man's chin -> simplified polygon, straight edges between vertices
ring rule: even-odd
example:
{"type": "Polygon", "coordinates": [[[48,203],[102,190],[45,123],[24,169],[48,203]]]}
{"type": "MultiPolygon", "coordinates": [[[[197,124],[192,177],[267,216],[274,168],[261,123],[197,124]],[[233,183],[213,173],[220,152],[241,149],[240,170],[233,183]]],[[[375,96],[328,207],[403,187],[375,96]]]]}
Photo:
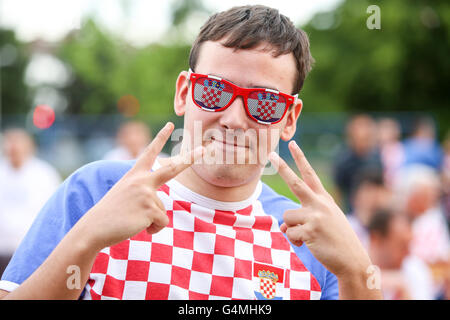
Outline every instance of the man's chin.
{"type": "Polygon", "coordinates": [[[237,187],[248,183],[260,175],[261,169],[259,165],[251,164],[195,164],[191,167],[196,174],[209,183],[221,187],[237,187]]]}

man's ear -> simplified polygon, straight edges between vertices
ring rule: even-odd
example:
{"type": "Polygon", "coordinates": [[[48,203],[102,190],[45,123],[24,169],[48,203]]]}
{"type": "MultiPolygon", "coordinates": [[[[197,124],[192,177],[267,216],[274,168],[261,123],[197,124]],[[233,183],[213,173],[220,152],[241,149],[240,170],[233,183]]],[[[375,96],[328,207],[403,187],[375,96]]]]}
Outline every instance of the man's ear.
{"type": "Polygon", "coordinates": [[[287,117],[286,123],[283,129],[282,129],[280,138],[285,141],[289,141],[294,135],[296,131],[296,125],[298,118],[300,115],[303,105],[303,104],[302,100],[298,98],[293,106],[287,112],[286,119],[287,117]]]}
{"type": "Polygon", "coordinates": [[[188,97],[189,88],[188,73],[187,71],[182,71],[179,75],[176,82],[176,90],[174,100],[174,109],[177,116],[183,116],[185,113],[186,109],[186,105],[188,97]]]}

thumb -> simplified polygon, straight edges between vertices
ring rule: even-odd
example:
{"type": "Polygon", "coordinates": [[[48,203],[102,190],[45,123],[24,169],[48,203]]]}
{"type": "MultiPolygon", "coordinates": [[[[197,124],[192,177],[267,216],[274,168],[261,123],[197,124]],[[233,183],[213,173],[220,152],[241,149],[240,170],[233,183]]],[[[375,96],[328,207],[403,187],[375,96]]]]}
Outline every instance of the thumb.
{"type": "Polygon", "coordinates": [[[166,212],[161,210],[161,211],[156,214],[155,215],[153,219],[152,224],[148,227],[146,229],[147,233],[152,234],[156,233],[160,231],[167,226],[170,222],[166,212]]]}

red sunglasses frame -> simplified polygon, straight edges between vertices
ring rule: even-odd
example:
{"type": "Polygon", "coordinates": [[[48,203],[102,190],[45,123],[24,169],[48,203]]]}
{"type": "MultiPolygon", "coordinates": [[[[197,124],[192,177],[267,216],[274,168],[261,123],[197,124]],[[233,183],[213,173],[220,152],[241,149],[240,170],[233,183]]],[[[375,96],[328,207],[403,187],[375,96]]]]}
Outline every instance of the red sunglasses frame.
{"type": "Polygon", "coordinates": [[[192,87],[192,99],[195,105],[203,110],[211,112],[217,112],[222,111],[229,107],[233,103],[235,99],[239,96],[243,97],[245,109],[248,116],[253,120],[259,123],[268,125],[275,124],[279,122],[283,119],[291,105],[296,102],[298,98],[298,94],[294,95],[294,96],[283,93],[276,90],[264,88],[246,88],[240,87],[227,80],[215,76],[196,73],[189,69],[188,77],[193,84],[192,87]],[[224,107],[217,109],[209,109],[203,107],[197,103],[194,94],[194,85],[198,78],[205,78],[217,80],[225,83],[233,88],[233,95],[228,103],[224,107]],[[256,91],[261,92],[261,91],[273,93],[281,96],[286,99],[286,107],[283,114],[278,121],[271,122],[259,120],[252,116],[249,110],[247,102],[249,94],[256,91]]]}

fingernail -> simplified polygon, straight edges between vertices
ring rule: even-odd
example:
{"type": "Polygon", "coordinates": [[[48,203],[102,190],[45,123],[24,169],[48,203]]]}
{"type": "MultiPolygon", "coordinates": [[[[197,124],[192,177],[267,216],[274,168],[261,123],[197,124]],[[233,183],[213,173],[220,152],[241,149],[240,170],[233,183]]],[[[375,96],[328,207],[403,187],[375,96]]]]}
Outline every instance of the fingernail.
{"type": "Polygon", "coordinates": [[[276,153],[277,152],[272,151],[268,156],[268,159],[272,162],[277,160],[278,156],[276,153]]]}
{"type": "Polygon", "coordinates": [[[291,146],[295,148],[299,148],[299,147],[295,140],[291,140],[290,143],[291,146]]]}
{"type": "Polygon", "coordinates": [[[168,124],[167,122],[163,129],[166,130],[168,130],[172,125],[173,127],[173,123],[172,122],[168,122],[168,124]]]}

